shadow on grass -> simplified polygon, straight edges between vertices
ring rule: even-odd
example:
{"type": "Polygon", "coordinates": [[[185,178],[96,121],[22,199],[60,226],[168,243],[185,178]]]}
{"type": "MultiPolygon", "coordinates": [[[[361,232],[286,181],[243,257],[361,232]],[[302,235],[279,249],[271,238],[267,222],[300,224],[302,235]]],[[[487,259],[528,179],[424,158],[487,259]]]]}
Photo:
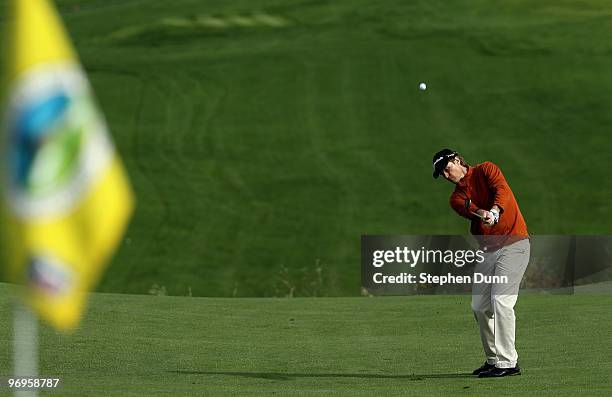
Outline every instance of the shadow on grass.
{"type": "Polygon", "coordinates": [[[429,379],[473,378],[473,375],[469,373],[451,373],[396,375],[374,374],[334,373],[295,373],[273,372],[252,372],[230,371],[198,371],[178,370],[169,372],[186,375],[219,375],[276,380],[292,380],[295,378],[354,378],[377,379],[404,379],[414,381],[429,379]]]}

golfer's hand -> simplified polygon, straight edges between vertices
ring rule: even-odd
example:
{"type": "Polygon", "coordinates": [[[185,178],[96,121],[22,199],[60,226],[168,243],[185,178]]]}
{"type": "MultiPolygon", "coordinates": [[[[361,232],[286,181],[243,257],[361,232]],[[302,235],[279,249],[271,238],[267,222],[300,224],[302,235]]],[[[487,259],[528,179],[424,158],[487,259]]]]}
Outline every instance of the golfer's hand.
{"type": "Polygon", "coordinates": [[[499,222],[500,214],[499,208],[497,206],[493,206],[493,207],[489,212],[493,217],[494,222],[492,223],[496,224],[499,222]]]}
{"type": "Polygon", "coordinates": [[[491,212],[484,210],[480,209],[476,212],[483,217],[482,221],[486,226],[490,227],[494,225],[495,221],[494,215],[490,213],[491,212]]]}

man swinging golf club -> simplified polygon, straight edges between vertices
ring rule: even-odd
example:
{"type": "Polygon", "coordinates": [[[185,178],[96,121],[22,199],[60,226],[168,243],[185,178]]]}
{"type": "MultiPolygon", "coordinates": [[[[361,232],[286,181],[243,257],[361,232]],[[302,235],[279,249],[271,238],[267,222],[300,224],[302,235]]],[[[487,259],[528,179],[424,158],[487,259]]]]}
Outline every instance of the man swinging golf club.
{"type": "Polygon", "coordinates": [[[521,213],[514,195],[500,169],[494,163],[486,162],[473,166],[468,165],[458,153],[449,149],[443,149],[433,156],[433,177],[437,178],[441,175],[456,186],[450,198],[450,205],[459,215],[472,221],[470,231],[474,235],[483,251],[485,260],[481,263],[477,263],[474,271],[487,276],[507,276],[507,283],[474,283],[472,287],[472,309],[480,329],[480,335],[486,358],[486,362],[472,373],[481,377],[501,377],[521,374],[520,369],[517,363],[518,357],[515,347],[515,318],[514,307],[517,300],[520,283],[529,261],[530,251],[529,237],[525,221],[521,213]]]}

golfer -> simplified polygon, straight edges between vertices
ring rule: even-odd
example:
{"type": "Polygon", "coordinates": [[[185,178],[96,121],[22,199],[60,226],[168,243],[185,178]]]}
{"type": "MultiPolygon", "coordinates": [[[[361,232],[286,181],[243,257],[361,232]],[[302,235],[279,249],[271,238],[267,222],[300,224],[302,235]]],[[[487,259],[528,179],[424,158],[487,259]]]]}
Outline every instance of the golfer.
{"type": "Polygon", "coordinates": [[[499,168],[491,162],[486,162],[473,166],[468,165],[458,153],[449,149],[443,149],[433,156],[433,178],[441,175],[456,186],[450,198],[450,205],[459,215],[471,221],[471,232],[480,244],[480,249],[484,251],[484,261],[476,264],[475,271],[486,276],[507,276],[507,282],[491,283],[474,283],[472,287],[472,308],[479,327],[486,360],[484,364],[472,373],[481,377],[501,377],[520,374],[520,369],[517,362],[518,356],[515,346],[515,316],[514,307],[517,300],[520,283],[528,264],[530,255],[530,243],[526,224],[513,193],[499,168]]]}

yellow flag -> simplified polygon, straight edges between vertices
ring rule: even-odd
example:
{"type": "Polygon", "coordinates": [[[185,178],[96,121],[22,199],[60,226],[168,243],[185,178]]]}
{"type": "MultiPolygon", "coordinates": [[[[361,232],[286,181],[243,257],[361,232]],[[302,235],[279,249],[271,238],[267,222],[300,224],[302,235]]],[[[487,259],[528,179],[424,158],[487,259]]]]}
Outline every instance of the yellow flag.
{"type": "Polygon", "coordinates": [[[12,0],[12,16],[6,65],[7,105],[4,121],[6,173],[3,192],[5,197],[2,218],[6,227],[9,278],[14,282],[24,285],[25,298],[41,316],[59,329],[70,329],[78,324],[85,302],[86,294],[100,278],[106,262],[120,240],[133,208],[133,195],[119,158],[115,151],[102,115],[98,110],[89,84],[57,13],[48,0],[12,0]]]}

